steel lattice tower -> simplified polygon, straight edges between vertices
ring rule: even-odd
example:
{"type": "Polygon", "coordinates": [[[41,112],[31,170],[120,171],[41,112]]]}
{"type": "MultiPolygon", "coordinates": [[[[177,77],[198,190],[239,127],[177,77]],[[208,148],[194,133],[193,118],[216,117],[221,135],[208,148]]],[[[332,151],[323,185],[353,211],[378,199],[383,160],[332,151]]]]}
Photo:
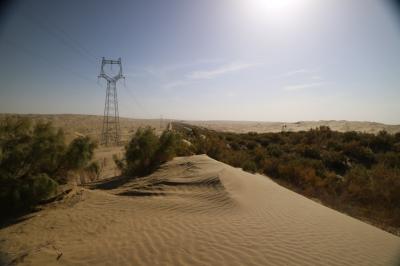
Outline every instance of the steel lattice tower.
{"type": "Polygon", "coordinates": [[[117,93],[117,89],[116,84],[119,79],[125,78],[122,74],[122,70],[121,57],[117,60],[106,60],[103,56],[101,66],[100,74],[97,78],[104,78],[107,82],[106,97],[105,102],[103,122],[101,138],[101,144],[108,146],[112,144],[118,145],[120,142],[120,132],[119,115],[117,93]],[[104,69],[106,65],[118,65],[119,69],[118,73],[113,77],[105,73],[104,69]]]}

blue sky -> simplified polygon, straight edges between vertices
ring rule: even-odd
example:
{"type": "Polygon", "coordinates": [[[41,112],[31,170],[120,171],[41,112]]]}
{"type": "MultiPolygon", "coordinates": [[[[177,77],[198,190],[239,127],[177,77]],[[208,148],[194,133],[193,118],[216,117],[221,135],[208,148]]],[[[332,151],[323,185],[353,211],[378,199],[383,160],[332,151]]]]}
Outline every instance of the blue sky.
{"type": "Polygon", "coordinates": [[[387,0],[204,0],[76,1],[27,0],[18,2],[10,7],[0,23],[0,78],[2,82],[0,93],[0,112],[33,113],[69,113],[102,114],[104,105],[105,83],[97,81],[101,57],[122,59],[126,81],[118,83],[120,116],[143,118],[168,118],[206,120],[240,120],[285,121],[339,119],[383,122],[393,124],[400,124],[400,17],[387,0]]]}

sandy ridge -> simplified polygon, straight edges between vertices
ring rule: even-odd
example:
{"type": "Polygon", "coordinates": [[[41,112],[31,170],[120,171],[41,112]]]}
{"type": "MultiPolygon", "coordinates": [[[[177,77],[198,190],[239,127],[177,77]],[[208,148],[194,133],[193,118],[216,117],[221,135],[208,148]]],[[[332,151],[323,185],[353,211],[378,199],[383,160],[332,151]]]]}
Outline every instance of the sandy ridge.
{"type": "Polygon", "coordinates": [[[113,180],[92,185],[96,190],[79,188],[63,201],[50,205],[30,219],[0,230],[1,251],[7,254],[7,262],[15,261],[22,265],[251,265],[398,265],[400,257],[400,238],[367,224],[325,207],[280,186],[264,176],[250,174],[216,161],[204,155],[177,158],[161,167],[156,173],[138,180],[127,179],[113,180]]]}

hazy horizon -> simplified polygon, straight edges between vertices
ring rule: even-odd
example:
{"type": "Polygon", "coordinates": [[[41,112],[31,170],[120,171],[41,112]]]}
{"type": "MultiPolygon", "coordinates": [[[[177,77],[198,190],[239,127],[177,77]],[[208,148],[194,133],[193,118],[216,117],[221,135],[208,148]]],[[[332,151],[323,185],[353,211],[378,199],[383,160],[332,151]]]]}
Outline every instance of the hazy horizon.
{"type": "MultiPolygon", "coordinates": [[[[232,122],[234,123],[239,122],[252,123],[250,122],[259,123],[286,123],[309,122],[339,122],[343,121],[344,122],[367,123],[374,123],[387,125],[392,126],[399,126],[400,124],[394,124],[375,121],[363,120],[349,120],[337,119],[327,120],[323,119],[319,120],[295,120],[291,121],[289,120],[285,121],[263,120],[245,120],[209,119],[205,120],[197,119],[185,119],[173,117],[159,117],[147,118],[132,116],[121,116],[119,117],[124,119],[145,120],[173,120],[177,121],[210,122],[232,122]]],[[[14,113],[10,113],[4,112],[6,113],[0,113],[0,115],[9,115],[46,116],[59,116],[63,115],[72,116],[99,116],[103,117],[103,114],[95,114],[73,113],[20,113],[16,112],[14,113]]]]}
{"type": "Polygon", "coordinates": [[[0,54],[3,60],[0,66],[0,76],[3,83],[0,92],[0,113],[84,114],[103,115],[105,88],[104,80],[97,84],[101,57],[122,59],[126,84],[122,81],[118,83],[119,110],[122,117],[143,118],[172,118],[182,120],[201,120],[286,122],[330,120],[367,121],[389,124],[400,124],[400,17],[392,1],[358,0],[338,0],[334,1],[300,0],[268,1],[258,0],[184,1],[180,0],[162,1],[120,1],[110,6],[107,1],[77,1],[57,2],[48,0],[30,1],[10,3],[0,19],[0,54]]]}

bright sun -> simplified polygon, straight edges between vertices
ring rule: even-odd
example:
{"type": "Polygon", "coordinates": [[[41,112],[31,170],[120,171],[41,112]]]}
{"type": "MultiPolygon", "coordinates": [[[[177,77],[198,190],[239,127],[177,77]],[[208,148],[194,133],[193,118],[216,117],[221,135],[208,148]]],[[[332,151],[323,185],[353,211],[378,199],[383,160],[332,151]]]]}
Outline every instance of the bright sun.
{"type": "Polygon", "coordinates": [[[310,0],[242,0],[242,7],[247,16],[253,20],[259,22],[279,22],[292,21],[298,17],[304,9],[306,5],[310,0]]]}

